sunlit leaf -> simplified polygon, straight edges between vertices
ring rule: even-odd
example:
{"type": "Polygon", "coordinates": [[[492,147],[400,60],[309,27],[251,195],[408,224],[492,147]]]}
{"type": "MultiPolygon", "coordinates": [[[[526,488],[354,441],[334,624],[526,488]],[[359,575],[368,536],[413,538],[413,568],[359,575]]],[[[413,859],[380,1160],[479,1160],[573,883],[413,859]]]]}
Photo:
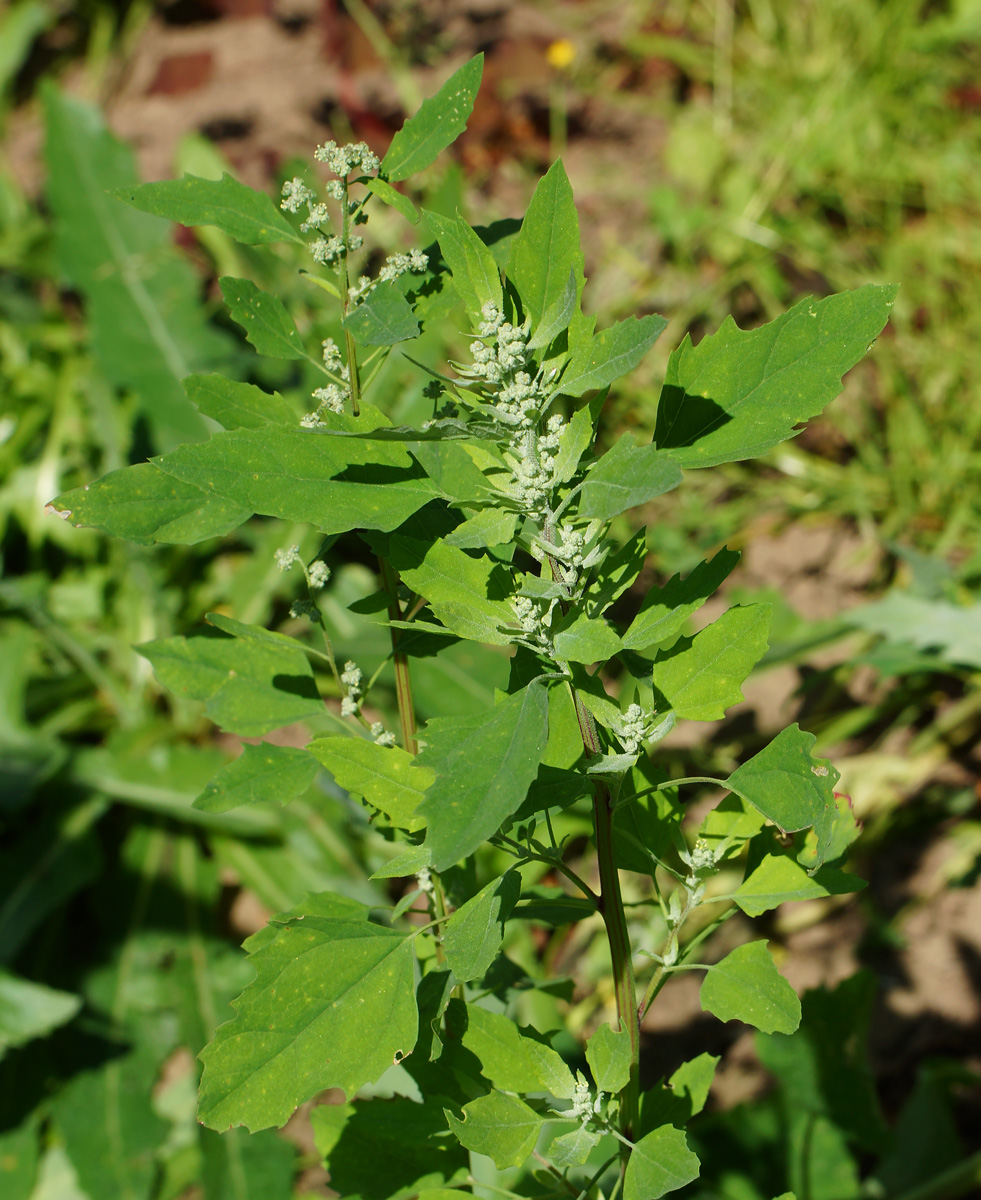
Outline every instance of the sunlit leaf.
{"type": "Polygon", "coordinates": [[[791,986],[778,971],[768,950],[766,941],[756,941],[738,947],[719,962],[709,967],[700,992],[701,1007],[723,1021],[738,1020],[752,1025],[766,1033],[793,1033],[800,1023],[801,1007],[799,999],[791,986]]]}

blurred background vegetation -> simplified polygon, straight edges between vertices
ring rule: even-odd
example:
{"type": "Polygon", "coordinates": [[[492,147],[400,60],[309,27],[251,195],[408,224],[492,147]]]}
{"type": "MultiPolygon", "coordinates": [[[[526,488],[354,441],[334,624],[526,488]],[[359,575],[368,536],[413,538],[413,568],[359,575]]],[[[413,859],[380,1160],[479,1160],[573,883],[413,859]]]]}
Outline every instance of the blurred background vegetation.
{"type": "MultiPolygon", "coordinates": [[[[871,882],[864,894],[780,909],[765,927],[805,1005],[805,1038],[763,1038],[705,1023],[685,977],[667,987],[644,1027],[648,1083],[703,1049],[724,1056],[708,1113],[693,1128],[709,1167],[683,1195],[754,1200],[793,1188],[799,1200],[977,1195],[981,1133],[981,749],[981,4],[976,0],[640,0],[513,4],[483,0],[133,0],[17,0],[0,11],[0,1195],[6,1200],[240,1200],[332,1195],[302,1118],[281,1135],[212,1135],[194,1124],[195,1055],[245,981],[237,944],[269,915],[326,886],[384,905],[398,899],[368,877],[386,855],[359,806],[326,780],[289,807],[203,815],[189,804],[239,741],[217,733],[196,703],[164,695],[133,645],[193,628],[210,608],[288,628],[293,581],[275,568],[273,550],[298,542],[314,554],[313,531],[260,519],[221,543],[144,549],[64,526],[43,507],[57,493],[207,430],[178,387],[183,373],[218,368],[280,390],[301,408],[311,383],[245,347],[217,304],[218,274],[246,275],[282,295],[311,340],[337,332],[328,297],[303,281],[291,250],[238,248],[214,230],[181,231],[112,202],[105,190],[137,179],[226,170],[273,190],[318,140],[364,138],[376,150],[459,60],[483,49],[486,79],[467,135],[426,180],[425,205],[488,223],[521,213],[540,172],[561,153],[581,204],[589,306],[601,319],[657,310],[672,320],[650,358],[610,399],[603,436],[650,429],[668,351],[733,317],[747,328],[803,297],[887,280],[902,284],[892,323],[825,415],[761,461],[700,472],[641,514],[651,555],[635,596],[726,543],[745,552],[724,602],[760,596],[776,604],[771,650],[727,721],[689,727],[657,751],[668,774],[728,772],[790,719],[817,734],[865,826],[850,866],[871,882]]],[[[539,938],[508,942],[520,1016],[549,1029],[561,1004],[576,1031],[610,1016],[605,944],[543,919],[539,938]],[[571,977],[560,989],[527,986],[547,970],[571,977]]],[[[372,566],[352,537],[330,549],[334,578],[323,602],[342,656],[383,668],[387,640],[371,620],[372,566]]],[[[508,675],[504,659],[455,649],[413,663],[420,718],[484,707],[508,675]]],[[[380,382],[378,402],[407,421],[427,416],[417,371],[394,354],[380,382]]],[[[411,247],[419,232],[380,212],[370,226],[380,253],[411,247]]],[[[435,306],[425,333],[436,355],[460,344],[455,322],[435,306]]],[[[392,723],[383,673],[378,712],[392,723]]]]}

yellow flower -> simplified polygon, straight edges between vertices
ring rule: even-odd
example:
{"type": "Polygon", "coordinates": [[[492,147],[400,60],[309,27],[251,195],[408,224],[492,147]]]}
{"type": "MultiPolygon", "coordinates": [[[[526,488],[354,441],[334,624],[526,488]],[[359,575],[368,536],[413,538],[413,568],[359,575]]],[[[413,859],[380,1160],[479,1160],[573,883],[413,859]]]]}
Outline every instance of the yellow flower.
{"type": "Polygon", "coordinates": [[[563,38],[552,42],[546,49],[546,58],[550,66],[558,70],[567,69],[575,59],[576,51],[574,45],[570,40],[563,38]]]}

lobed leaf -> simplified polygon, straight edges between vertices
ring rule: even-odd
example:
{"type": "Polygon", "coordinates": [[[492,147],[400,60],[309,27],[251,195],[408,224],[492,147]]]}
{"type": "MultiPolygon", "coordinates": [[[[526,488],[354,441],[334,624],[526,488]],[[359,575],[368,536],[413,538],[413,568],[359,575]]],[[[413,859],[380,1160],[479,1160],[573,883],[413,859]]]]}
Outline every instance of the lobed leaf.
{"type": "Polygon", "coordinates": [[[483,66],[483,53],[473,57],[448,79],[434,96],[424,101],[415,115],[407,120],[395,135],[381,164],[380,174],[390,181],[402,180],[430,165],[465,129],[479,88],[483,66]]]}
{"type": "Polygon", "coordinates": [[[433,778],[432,772],[416,765],[413,756],[399,747],[384,747],[361,737],[335,736],[316,739],[309,744],[308,750],[334,777],[337,783],[352,795],[360,796],[389,817],[394,824],[412,833],[425,827],[425,820],[415,814],[433,778]]]}
{"type": "Polygon", "coordinates": [[[351,309],[343,321],[343,327],[361,346],[387,346],[416,337],[420,331],[420,326],[409,303],[393,281],[378,283],[361,302],[351,309]]]}
{"type": "Polygon", "coordinates": [[[700,991],[701,1007],[723,1021],[738,1020],[754,1026],[765,1033],[793,1033],[800,1023],[801,1007],[799,999],[791,986],[778,971],[768,950],[766,940],[761,940],[737,947],[718,963],[709,967],[700,991]]]}
{"type": "Polygon", "coordinates": [[[188,175],[179,180],[170,180],[112,189],[110,194],[139,210],[187,226],[215,226],[240,243],[248,245],[268,244],[289,241],[305,245],[305,240],[290,224],[280,210],[266,193],[253,190],[224,172],[220,180],[206,179],[188,175]]]}
{"type": "Polygon", "coordinates": [[[625,433],[588,473],[582,488],[580,510],[583,516],[603,520],[608,520],[677,487],[682,478],[680,469],[672,459],[651,446],[638,447],[629,433],[625,433]]]}
{"type": "Polygon", "coordinates": [[[242,1124],[251,1130],[283,1125],[302,1102],[332,1086],[350,1095],[379,1076],[414,1047],[419,1030],[414,990],[412,942],[402,934],[368,922],[369,908],[345,898],[324,895],[278,918],[245,945],[257,976],[234,1004],[237,1016],[219,1027],[211,1044],[200,1054],[204,1063],[198,1117],[207,1127],[220,1130],[242,1124]]]}
{"type": "Polygon", "coordinates": [[[678,717],[699,720],[715,720],[724,717],[727,708],[743,699],[740,686],[766,651],[771,609],[767,603],[733,607],[693,638],[680,638],[669,651],[659,651],[653,670],[654,685],[666,699],[678,717]]]}
{"type": "Polygon", "coordinates": [[[601,1135],[589,1129],[583,1124],[570,1132],[556,1137],[552,1142],[547,1152],[547,1156],[556,1168],[562,1170],[583,1166],[592,1152],[599,1143],[601,1135]]]}
{"type": "Polygon", "coordinates": [[[704,1108],[720,1057],[703,1053],[681,1065],[672,1075],[667,1083],[643,1094],[641,1101],[641,1128],[647,1129],[669,1124],[682,1128],[704,1108]]]}
{"type": "Polygon", "coordinates": [[[585,1053],[595,1083],[598,1089],[609,1094],[616,1094],[622,1091],[629,1081],[632,1056],[629,1032],[625,1029],[614,1031],[610,1025],[602,1024],[587,1041],[585,1053]]]}
{"type": "Polygon", "coordinates": [[[555,656],[562,661],[588,664],[607,661],[621,649],[620,638],[611,626],[601,617],[591,618],[584,613],[577,613],[570,620],[559,625],[554,638],[555,656]]]}
{"type": "Polygon", "coordinates": [[[274,801],[283,805],[303,794],[313,783],[317,768],[316,761],[307,750],[264,743],[244,745],[240,757],[227,765],[210,781],[193,803],[193,807],[202,811],[221,813],[239,806],[274,801]]]}
{"type": "Polygon", "coordinates": [[[624,635],[622,640],[624,648],[641,650],[669,639],[680,631],[690,616],[696,611],[715,593],[737,564],[740,557],[738,552],[723,548],[710,560],[701,563],[682,581],[680,573],[672,577],[664,587],[651,589],[645,598],[638,613],[624,635]]]}
{"type": "Polygon", "coordinates": [[[254,385],[238,382],[219,374],[203,375],[190,375],[183,380],[184,393],[202,414],[216,421],[227,430],[242,429],[260,429],[269,426],[296,426],[296,415],[291,405],[277,393],[269,394],[254,385]]]}
{"type": "Polygon", "coordinates": [[[563,395],[578,397],[587,391],[606,387],[634,369],[668,324],[666,319],[655,313],[641,318],[630,317],[580,343],[574,349],[571,360],[556,389],[563,395]]]}
{"type": "Polygon", "coordinates": [[[672,353],[658,406],[653,444],[669,452],[681,466],[690,469],[756,457],[795,434],[797,425],[818,413],[841,391],[841,377],[865,355],[887,321],[898,288],[870,285],[821,300],[805,299],[766,325],[750,331],[741,331],[729,315],[717,333],[704,338],[693,348],[689,337],[672,353]]]}
{"type": "Polygon", "coordinates": [[[520,876],[515,870],[508,870],[499,878],[492,881],[454,912],[443,927],[443,942],[446,960],[458,981],[462,983],[481,978],[488,969],[500,950],[504,935],[506,922],[518,899],[521,888],[520,876]]]}
{"type": "Polygon", "coordinates": [[[448,1110],[444,1110],[449,1126],[463,1146],[470,1150],[490,1157],[498,1169],[521,1166],[533,1151],[544,1122],[543,1118],[517,1097],[500,1091],[494,1091],[465,1105],[463,1111],[464,1121],[459,1120],[448,1110]]]}
{"type": "Polygon", "coordinates": [[[766,855],[757,867],[743,882],[733,896],[734,901],[748,916],[755,917],[786,902],[819,898],[850,893],[866,886],[864,881],[853,875],[828,869],[822,870],[817,877],[812,877],[793,859],[786,855],[766,855]]]}
{"type": "Polygon", "coordinates": [[[419,757],[418,764],[432,770],[436,776],[418,810],[429,826],[425,844],[431,849],[435,870],[443,871],[471,853],[498,830],[503,822],[518,809],[537,773],[548,739],[548,691],[541,683],[532,683],[521,691],[506,698],[488,712],[464,718],[443,718],[430,721],[426,726],[427,747],[419,757]]]}
{"type": "Polygon", "coordinates": [[[697,1157],[689,1148],[684,1132],[669,1124],[649,1133],[634,1145],[629,1157],[624,1177],[623,1194],[624,1200],[654,1200],[687,1184],[698,1177],[701,1166],[697,1157]]]}
{"type": "Polygon", "coordinates": [[[467,1004],[467,1028],[462,1037],[463,1045],[481,1061],[482,1074],[498,1088],[512,1092],[535,1093],[547,1092],[559,1099],[573,1099],[576,1089],[575,1081],[569,1068],[556,1050],[534,1037],[525,1035],[513,1021],[503,1014],[494,1013],[476,1004],[467,1004]]]}

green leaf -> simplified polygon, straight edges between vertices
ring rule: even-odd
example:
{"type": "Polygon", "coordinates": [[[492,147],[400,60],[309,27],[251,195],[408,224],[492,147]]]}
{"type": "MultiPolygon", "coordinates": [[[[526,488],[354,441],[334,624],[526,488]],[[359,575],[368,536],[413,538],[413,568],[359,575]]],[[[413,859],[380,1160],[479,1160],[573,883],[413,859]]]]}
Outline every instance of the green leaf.
{"type": "Polygon", "coordinates": [[[623,647],[640,650],[666,640],[680,632],[688,618],[713,595],[738,563],[740,554],[725,547],[711,559],[696,566],[683,581],[678,573],[662,588],[652,588],[645,598],[640,610],[623,637],[623,647]]]}
{"type": "Polygon", "coordinates": [[[138,182],[132,150],[109,134],[97,109],[64,95],[49,83],[42,88],[46,122],[47,198],[55,219],[58,269],[85,296],[86,318],[95,357],[111,384],[134,390],[158,449],[205,435],[206,425],[184,397],[179,381],[193,371],[211,369],[226,360],[232,347],[227,335],[213,327],[201,302],[201,280],[191,263],[172,243],[168,225],[136,211],[107,193],[109,188],[130,186],[138,182]]]}
{"type": "MultiPolygon", "coordinates": [[[[44,1200],[44,1193],[35,1189],[38,1171],[38,1164],[40,1132],[38,1126],[41,1113],[36,1109],[33,1114],[24,1119],[19,1126],[6,1128],[0,1134],[0,1194],[7,1200],[44,1200]]],[[[51,1200],[61,1200],[56,1196],[51,1200]]]]}
{"type": "Polygon", "coordinates": [[[586,1043],[586,1058],[598,1089],[609,1094],[617,1094],[624,1089],[629,1081],[632,1054],[629,1033],[624,1029],[615,1032],[610,1025],[602,1024],[586,1043]]]}
{"type": "Polygon", "coordinates": [[[252,509],[203,491],[196,486],[175,479],[150,462],[114,470],[99,480],[62,494],[50,502],[47,510],[69,521],[75,528],[94,527],[114,536],[146,545],[156,542],[192,545],[212,537],[222,536],[243,524],[252,514],[252,509]]]}
{"type": "Polygon", "coordinates": [[[649,446],[638,447],[629,433],[625,433],[588,473],[581,492],[580,508],[582,515],[601,520],[607,520],[677,487],[682,478],[680,468],[666,455],[649,446]]]}
{"type": "Polygon", "coordinates": [[[929,599],[894,590],[879,601],[850,611],[846,618],[849,624],[883,636],[891,643],[910,644],[926,651],[934,651],[946,662],[981,669],[981,604],[957,605],[945,600],[929,599]]]}
{"type": "MultiPolygon", "coordinates": [[[[417,1195],[423,1188],[465,1179],[469,1164],[468,1155],[455,1140],[447,1137],[447,1123],[439,1106],[397,1097],[390,1100],[377,1099],[344,1105],[325,1104],[315,1107],[311,1115],[314,1142],[330,1175],[331,1189],[350,1200],[387,1200],[391,1196],[417,1195]]],[[[461,1193],[448,1193],[458,1200],[461,1193]]]]}
{"type": "Polygon", "coordinates": [[[590,340],[576,347],[571,360],[556,389],[561,394],[576,397],[587,391],[606,387],[634,369],[668,324],[666,319],[655,313],[641,318],[630,317],[593,336],[590,340]]]}
{"type": "Polygon", "coordinates": [[[425,827],[425,820],[415,814],[434,777],[432,772],[415,764],[414,757],[399,747],[385,747],[360,737],[335,736],[313,740],[308,747],[309,752],[332,773],[337,783],[352,795],[360,796],[389,817],[394,824],[412,833],[425,827]]]}
{"type": "Polygon", "coordinates": [[[815,866],[820,866],[833,836],[839,817],[833,789],[840,776],[828,760],[811,757],[811,750],[816,740],[814,735],[801,731],[796,723],[781,731],[765,748],[734,772],[725,784],[786,833],[814,826],[818,841],[815,866]]]}
{"type": "Polygon", "coordinates": [[[444,149],[451,145],[466,127],[480,84],[483,66],[483,54],[478,54],[461,67],[448,79],[434,96],[424,101],[415,115],[407,120],[395,135],[381,164],[380,174],[390,181],[402,180],[430,165],[444,149]]]}
{"type": "Polygon", "coordinates": [[[405,447],[399,443],[332,435],[328,430],[280,429],[242,430],[216,434],[206,443],[184,446],[153,462],[164,473],[262,515],[314,524],[324,532],[336,533],[355,528],[394,529],[433,497],[433,486],[412,463],[405,447]],[[375,468],[368,483],[334,479],[343,471],[371,463],[375,468]]]}
{"type": "Polygon", "coordinates": [[[368,922],[369,909],[350,900],[329,896],[313,898],[298,911],[278,917],[246,947],[257,976],[235,1003],[236,1018],[219,1027],[211,1044],[202,1052],[203,1069],[198,1118],[210,1128],[221,1130],[231,1125],[245,1125],[251,1130],[284,1125],[298,1105],[326,1088],[337,1087],[349,1094],[380,1077],[398,1058],[412,1051],[419,1031],[414,991],[412,941],[400,933],[368,922]]]}
{"type": "Polygon", "coordinates": [[[249,280],[225,276],[218,281],[232,317],[245,331],[247,340],[254,346],[258,353],[279,359],[300,360],[309,358],[294,322],[278,297],[260,290],[249,280]]]}
{"type": "Polygon", "coordinates": [[[391,562],[407,585],[427,600],[432,611],[446,627],[461,636],[476,641],[500,645],[508,644],[512,635],[500,626],[516,625],[514,611],[505,599],[510,589],[506,573],[502,567],[487,557],[475,557],[443,540],[428,544],[419,540],[398,535],[392,539],[391,562]]]}
{"type": "Polygon", "coordinates": [[[431,854],[428,848],[421,846],[409,846],[402,853],[398,854],[383,867],[378,869],[371,875],[371,879],[405,878],[416,875],[422,868],[431,866],[431,854]]]}
{"type": "Polygon", "coordinates": [[[793,1033],[800,1023],[801,1007],[799,999],[791,986],[778,971],[768,950],[766,940],[761,940],[737,947],[718,963],[709,967],[700,991],[701,1007],[723,1021],[738,1020],[752,1025],[766,1033],[793,1033]]]}
{"type": "Polygon", "coordinates": [[[547,1156],[556,1168],[562,1170],[583,1166],[592,1152],[599,1143],[601,1135],[588,1129],[584,1124],[568,1133],[556,1137],[552,1142],[547,1152],[547,1156]]]}
{"type": "Polygon", "coordinates": [[[621,649],[620,638],[609,624],[602,618],[590,618],[580,611],[564,628],[560,624],[554,638],[555,653],[559,660],[587,664],[607,661],[621,649]]]}
{"type": "Polygon", "coordinates": [[[505,925],[519,897],[521,886],[520,877],[516,871],[509,870],[486,886],[454,912],[443,928],[444,949],[447,961],[460,983],[481,978],[490,966],[500,949],[504,937],[505,925]]]}
{"type": "Polygon", "coordinates": [[[748,916],[755,917],[785,902],[812,899],[850,893],[866,886],[864,881],[853,875],[828,869],[821,871],[818,877],[812,877],[793,859],[785,855],[766,855],[757,867],[744,881],[733,895],[735,902],[748,916]]]}
{"type": "Polygon", "coordinates": [[[678,717],[705,721],[723,718],[727,708],[743,699],[740,686],[766,651],[771,609],[768,603],[731,607],[712,624],[691,638],[680,638],[670,650],[659,652],[653,670],[654,685],[667,700],[678,717]]]}
{"type": "Polygon", "coordinates": [[[187,175],[179,179],[111,189],[110,194],[139,210],[187,226],[215,226],[242,244],[255,245],[290,241],[305,245],[305,240],[289,223],[268,195],[251,189],[224,172],[220,181],[187,175]]]}
{"type": "Polygon", "coordinates": [[[667,1085],[658,1087],[644,1094],[641,1101],[641,1129],[648,1129],[670,1124],[682,1128],[704,1108],[720,1058],[704,1053],[680,1066],[670,1078],[667,1085]]]}
{"type": "Polygon", "coordinates": [[[292,406],[277,393],[266,393],[256,386],[231,380],[219,374],[189,376],[183,380],[184,393],[202,414],[218,422],[228,431],[239,428],[259,429],[269,426],[296,425],[297,419],[292,406]]]}
{"type": "Polygon", "coordinates": [[[646,558],[646,530],[641,529],[623,545],[607,556],[598,569],[595,577],[588,586],[585,597],[586,610],[592,619],[600,616],[621,594],[629,588],[642,571],[646,558]]]}
{"type": "Polygon", "coordinates": [[[689,1149],[684,1132],[668,1124],[648,1134],[636,1143],[630,1154],[624,1178],[623,1200],[654,1200],[685,1185],[698,1177],[700,1169],[699,1159],[689,1149]]]}
{"type": "Polygon", "coordinates": [[[492,254],[465,220],[460,215],[450,218],[425,210],[425,217],[439,243],[441,253],[452,274],[454,287],[463,301],[474,328],[482,321],[481,310],[485,304],[493,303],[499,310],[504,302],[499,270],[492,254]]]}
{"type": "Polygon", "coordinates": [[[577,280],[574,271],[570,270],[564,291],[560,294],[544,313],[536,330],[527,343],[528,349],[533,350],[547,347],[562,333],[567,329],[574,314],[578,298],[577,280]]]}
{"type": "Polygon", "coordinates": [[[444,539],[445,544],[463,549],[481,549],[492,546],[506,545],[512,540],[519,515],[504,509],[488,508],[478,511],[459,526],[444,539]]]}
{"type": "Polygon", "coordinates": [[[316,761],[306,750],[263,743],[258,745],[246,744],[240,757],[227,765],[211,780],[194,802],[194,807],[207,812],[224,812],[239,806],[272,801],[283,804],[303,794],[312,784],[316,775],[316,761]]]}
{"type": "Polygon", "coordinates": [[[82,1000],[78,996],[27,980],[0,970],[0,1059],[10,1049],[43,1036],[71,1020],[81,1008],[82,1000]]]}
{"type": "Polygon", "coordinates": [[[521,1166],[529,1156],[534,1148],[544,1123],[543,1118],[517,1097],[498,1091],[494,1091],[465,1105],[463,1109],[464,1120],[460,1121],[448,1110],[444,1110],[449,1126],[463,1146],[470,1150],[490,1157],[498,1169],[521,1166]]]}
{"type": "Polygon", "coordinates": [[[377,177],[367,180],[365,185],[368,190],[384,203],[394,208],[409,221],[413,224],[419,223],[420,213],[413,203],[384,179],[377,177]]]}
{"type": "Polygon", "coordinates": [[[188,638],[178,637],[143,644],[136,649],[152,663],[158,680],[180,696],[206,702],[205,713],[219,726],[244,737],[258,737],[284,725],[323,713],[323,706],[306,656],[301,650],[222,636],[196,636],[188,638]]]}
{"type": "Polygon", "coordinates": [[[425,844],[431,849],[435,869],[441,872],[467,856],[497,831],[502,823],[518,809],[537,773],[548,739],[548,707],[547,688],[534,682],[521,691],[504,699],[488,712],[469,717],[432,719],[426,726],[427,747],[419,757],[418,764],[432,770],[436,777],[419,807],[419,815],[426,818],[429,827],[425,844]]]}
{"type": "Polygon", "coordinates": [[[561,431],[558,449],[552,465],[553,478],[559,482],[566,482],[572,479],[576,473],[581,458],[594,440],[595,432],[592,414],[588,405],[577,410],[570,420],[561,431]]]}
{"type": "Polygon", "coordinates": [[[573,1099],[576,1089],[575,1081],[569,1068],[558,1053],[535,1036],[526,1036],[514,1022],[502,1014],[492,1012],[476,1004],[468,1004],[467,1009],[467,1027],[462,1039],[464,1046],[475,1054],[481,1063],[483,1075],[497,1087],[512,1092],[547,1092],[557,1098],[573,1099]]]}
{"type": "Polygon", "coordinates": [[[550,336],[538,340],[537,345],[546,345],[567,326],[584,283],[583,258],[580,248],[579,223],[571,186],[561,160],[557,160],[539,181],[511,249],[508,277],[518,289],[525,316],[531,318],[533,335],[538,334],[546,313],[566,306],[570,275],[572,279],[572,299],[564,324],[550,336]]]}
{"type": "Polygon", "coordinates": [[[693,347],[688,336],[671,357],[658,406],[654,442],[686,468],[704,467],[756,457],[797,432],[795,427],[821,411],[841,390],[841,376],[865,355],[886,323],[897,291],[896,287],[871,285],[816,301],[805,299],[761,328],[742,332],[728,316],[718,332],[693,347]]]}
{"type": "Polygon", "coordinates": [[[343,320],[343,326],[361,346],[387,346],[416,337],[420,331],[420,327],[411,307],[394,282],[381,282],[376,285],[361,302],[354,307],[343,320]]]}

